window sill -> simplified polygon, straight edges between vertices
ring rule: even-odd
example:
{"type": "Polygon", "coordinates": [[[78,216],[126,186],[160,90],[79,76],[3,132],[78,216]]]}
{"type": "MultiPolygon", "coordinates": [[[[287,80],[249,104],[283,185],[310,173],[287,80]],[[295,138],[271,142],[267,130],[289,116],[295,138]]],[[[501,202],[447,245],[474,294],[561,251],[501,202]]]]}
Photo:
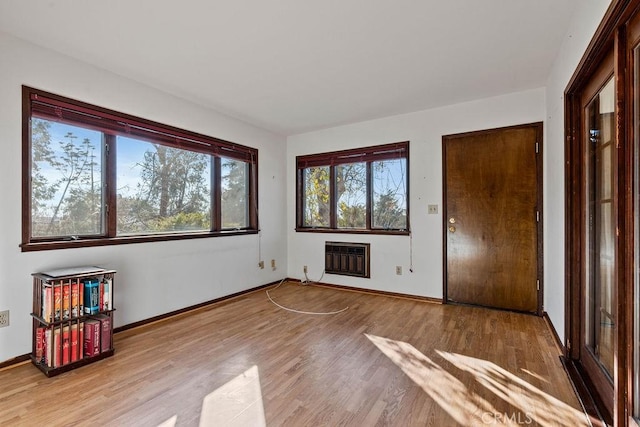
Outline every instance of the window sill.
{"type": "Polygon", "coordinates": [[[245,230],[234,230],[210,232],[202,232],[182,234],[141,235],[135,236],[124,236],[109,238],[88,238],[73,240],[47,241],[24,243],[20,245],[22,252],[75,248],[91,247],[115,245],[126,244],[155,242],[181,240],[231,236],[257,234],[259,230],[251,229],[245,230]]]}
{"type": "Polygon", "coordinates": [[[342,229],[320,228],[314,228],[298,227],[294,230],[297,232],[320,233],[347,234],[377,235],[399,235],[406,236],[410,235],[410,230],[393,230],[375,229],[371,230],[367,229],[342,229]]]}

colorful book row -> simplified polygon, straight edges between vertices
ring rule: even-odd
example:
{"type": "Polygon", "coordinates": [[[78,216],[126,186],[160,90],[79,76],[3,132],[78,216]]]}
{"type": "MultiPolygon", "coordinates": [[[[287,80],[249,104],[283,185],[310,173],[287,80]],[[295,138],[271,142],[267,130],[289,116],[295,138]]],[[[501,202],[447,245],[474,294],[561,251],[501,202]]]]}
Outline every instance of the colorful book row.
{"type": "Polygon", "coordinates": [[[37,363],[52,368],[57,368],[80,360],[84,358],[89,358],[111,349],[111,316],[100,314],[83,322],[64,324],[59,326],[41,327],[36,327],[36,346],[35,357],[37,363]]]}
{"type": "Polygon", "coordinates": [[[76,279],[68,281],[56,281],[43,283],[42,292],[41,317],[47,322],[51,322],[76,318],[82,315],[91,315],[112,309],[113,305],[113,281],[109,276],[102,278],[89,278],[81,280],[76,279]]]}

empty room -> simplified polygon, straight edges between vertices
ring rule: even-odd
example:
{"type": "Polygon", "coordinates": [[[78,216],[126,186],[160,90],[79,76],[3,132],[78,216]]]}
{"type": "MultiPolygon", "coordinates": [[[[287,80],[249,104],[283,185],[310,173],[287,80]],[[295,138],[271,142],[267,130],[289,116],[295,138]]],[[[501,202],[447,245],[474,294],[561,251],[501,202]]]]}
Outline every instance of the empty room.
{"type": "Polygon", "coordinates": [[[0,4],[0,386],[0,426],[115,426],[479,426],[483,425],[640,426],[640,4],[640,0],[334,1],[123,1],[3,0],[0,4]]]}

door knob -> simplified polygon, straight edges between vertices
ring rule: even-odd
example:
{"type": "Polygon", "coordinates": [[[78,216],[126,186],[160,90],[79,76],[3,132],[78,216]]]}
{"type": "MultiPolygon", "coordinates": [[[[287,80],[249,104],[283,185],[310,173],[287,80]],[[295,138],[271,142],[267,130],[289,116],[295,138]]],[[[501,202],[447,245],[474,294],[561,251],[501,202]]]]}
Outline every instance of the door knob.
{"type": "Polygon", "coordinates": [[[449,223],[454,224],[455,224],[456,221],[454,217],[450,217],[449,219],[449,223]]]}

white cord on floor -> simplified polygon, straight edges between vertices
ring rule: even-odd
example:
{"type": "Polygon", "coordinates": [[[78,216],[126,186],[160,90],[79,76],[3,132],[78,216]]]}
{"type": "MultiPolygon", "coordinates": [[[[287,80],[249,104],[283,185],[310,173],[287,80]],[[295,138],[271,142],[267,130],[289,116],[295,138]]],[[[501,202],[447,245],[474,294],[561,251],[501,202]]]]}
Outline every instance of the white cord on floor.
{"type": "MultiPolygon", "coordinates": [[[[348,306],[341,310],[329,312],[314,312],[302,311],[289,308],[281,305],[276,302],[271,298],[269,291],[267,288],[266,293],[268,298],[273,304],[282,309],[292,312],[301,314],[314,315],[331,315],[340,313],[345,311],[349,308],[348,306]]],[[[275,287],[270,290],[275,290],[283,284],[286,279],[282,279],[282,281],[275,287]]]]}
{"type": "Polygon", "coordinates": [[[307,285],[313,283],[319,283],[322,279],[324,277],[325,271],[324,269],[320,277],[317,281],[313,281],[308,278],[306,271],[304,272],[305,280],[300,283],[303,285],[307,285]]]}

